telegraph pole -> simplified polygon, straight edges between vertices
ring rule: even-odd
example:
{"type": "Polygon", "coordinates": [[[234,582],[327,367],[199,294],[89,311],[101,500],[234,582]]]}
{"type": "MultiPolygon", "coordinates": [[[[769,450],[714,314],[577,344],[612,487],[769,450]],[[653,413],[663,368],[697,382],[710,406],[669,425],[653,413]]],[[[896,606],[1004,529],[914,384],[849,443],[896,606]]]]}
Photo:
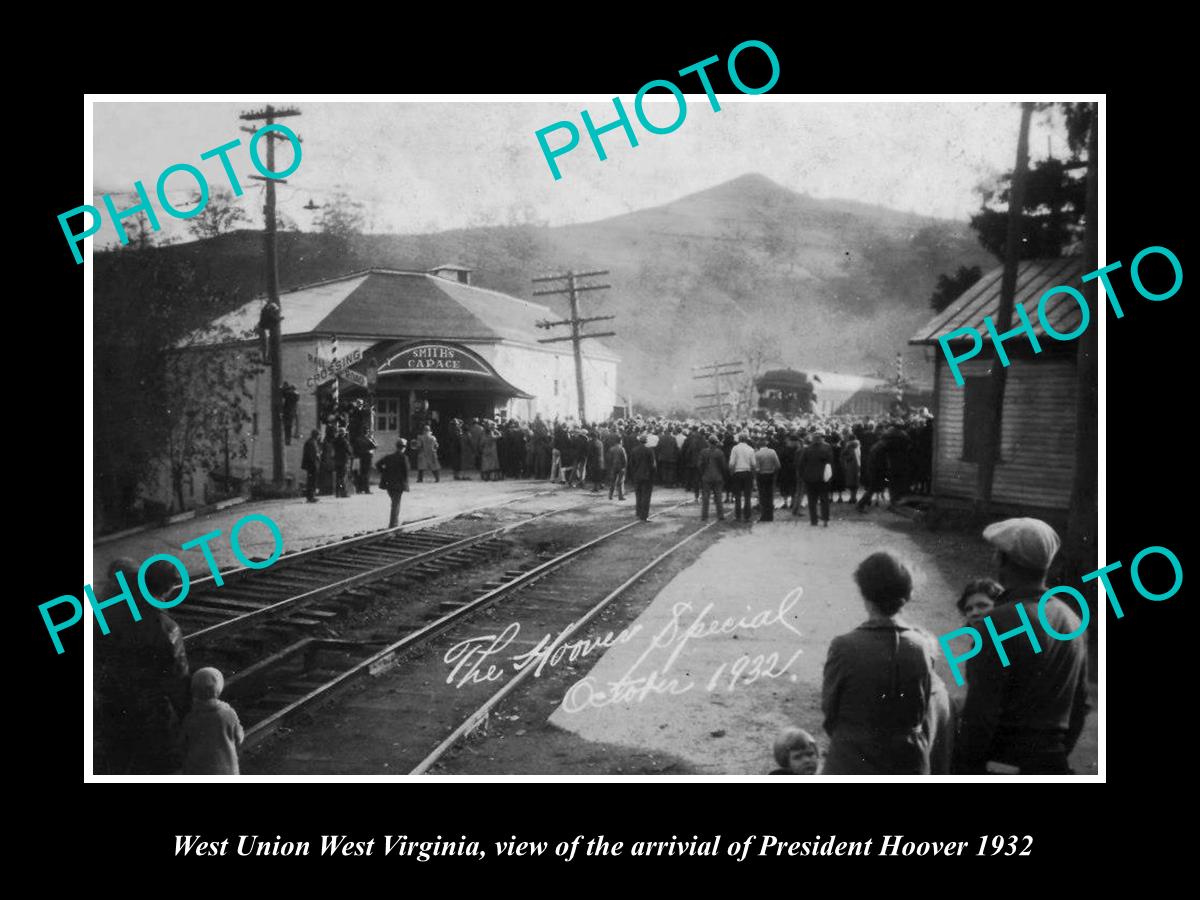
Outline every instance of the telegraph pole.
{"type": "Polygon", "coordinates": [[[742,362],[734,362],[720,363],[703,366],[693,367],[693,371],[702,373],[694,376],[694,380],[703,380],[711,377],[713,381],[713,394],[697,394],[693,396],[698,400],[709,397],[714,398],[714,402],[709,404],[697,404],[698,410],[716,407],[721,418],[725,419],[725,405],[721,391],[721,379],[743,373],[744,369],[738,368],[734,370],[730,367],[742,366],[742,362]]]}
{"type": "MultiPolygon", "coordinates": [[[[1028,165],[1028,140],[1033,104],[1025,101],[1021,108],[1016,160],[1011,184],[1006,239],[1006,252],[995,324],[996,332],[1002,334],[1010,329],[1014,310],[1023,226],[1024,199],[1028,165]]],[[[985,419],[982,447],[983,454],[978,464],[976,505],[978,512],[986,511],[992,498],[996,462],[999,456],[1002,430],[1002,414],[1008,369],[995,362],[989,378],[989,409],[985,419]]]]}
{"type": "MultiPolygon", "coordinates": [[[[273,480],[278,485],[284,482],[284,467],[282,421],[282,407],[281,312],[278,285],[275,182],[286,183],[286,179],[275,179],[251,174],[250,178],[264,181],[266,190],[264,207],[268,305],[273,305],[274,309],[267,323],[270,329],[269,340],[269,362],[271,370],[270,402],[273,480]]],[[[278,118],[297,116],[301,114],[297,109],[276,109],[268,104],[263,110],[240,114],[239,118],[247,121],[264,120],[267,125],[273,124],[278,118]]],[[[275,141],[287,137],[273,130],[264,134],[267,141],[267,171],[275,172],[275,141]]],[[[242,126],[244,132],[255,133],[258,129],[242,126]]]]}
{"type": "Polygon", "coordinates": [[[563,337],[540,339],[538,343],[550,343],[571,340],[573,348],[579,420],[581,427],[586,421],[586,416],[581,348],[581,342],[586,339],[614,336],[616,332],[592,333],[583,333],[580,326],[589,322],[615,319],[613,315],[605,316],[581,317],[577,294],[584,291],[610,289],[612,285],[578,285],[576,279],[610,274],[607,270],[601,270],[578,273],[569,270],[566,274],[546,276],[532,279],[532,283],[539,283],[566,280],[567,286],[563,288],[536,290],[532,296],[538,296],[567,293],[569,297],[570,319],[555,321],[538,321],[537,327],[546,329],[565,325],[570,326],[571,334],[563,337]]]}

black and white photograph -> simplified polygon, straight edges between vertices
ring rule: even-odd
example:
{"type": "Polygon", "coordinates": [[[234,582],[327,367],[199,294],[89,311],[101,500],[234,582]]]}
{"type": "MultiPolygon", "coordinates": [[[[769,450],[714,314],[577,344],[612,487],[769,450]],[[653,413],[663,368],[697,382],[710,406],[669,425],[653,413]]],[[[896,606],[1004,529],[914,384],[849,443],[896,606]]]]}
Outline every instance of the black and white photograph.
{"type": "MultiPolygon", "coordinates": [[[[61,218],[63,266],[79,265],[89,283],[85,515],[91,528],[89,588],[42,607],[48,647],[82,631],[86,656],[85,781],[588,778],[667,781],[791,776],[818,780],[1104,781],[1099,582],[1104,493],[1099,463],[1100,319],[1113,329],[1112,288],[1128,310],[1169,293],[1177,258],[1158,247],[1102,280],[1103,95],[803,97],[769,90],[765,50],[745,47],[743,71],[714,63],[712,91],[694,72],[621,96],[92,96],[88,202],[61,218]]],[[[1149,591],[1170,590],[1168,561],[1141,562],[1149,591]]]]}

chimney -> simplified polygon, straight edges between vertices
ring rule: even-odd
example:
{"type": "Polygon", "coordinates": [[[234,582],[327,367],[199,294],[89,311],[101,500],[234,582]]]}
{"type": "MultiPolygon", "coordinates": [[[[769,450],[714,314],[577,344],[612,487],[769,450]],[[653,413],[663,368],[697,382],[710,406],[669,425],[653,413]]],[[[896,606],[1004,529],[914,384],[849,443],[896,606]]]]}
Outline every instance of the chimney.
{"type": "Polygon", "coordinates": [[[471,275],[472,269],[456,264],[445,264],[429,270],[429,274],[467,285],[471,285],[471,275]]]}

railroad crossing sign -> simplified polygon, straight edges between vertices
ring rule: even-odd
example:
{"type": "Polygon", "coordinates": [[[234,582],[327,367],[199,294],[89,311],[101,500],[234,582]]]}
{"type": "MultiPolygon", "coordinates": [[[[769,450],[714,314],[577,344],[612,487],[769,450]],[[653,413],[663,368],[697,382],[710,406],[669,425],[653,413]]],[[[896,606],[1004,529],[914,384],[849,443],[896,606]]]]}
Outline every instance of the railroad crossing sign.
{"type": "Polygon", "coordinates": [[[368,377],[356,371],[347,369],[338,373],[338,376],[359,386],[364,388],[368,386],[368,377]]]}

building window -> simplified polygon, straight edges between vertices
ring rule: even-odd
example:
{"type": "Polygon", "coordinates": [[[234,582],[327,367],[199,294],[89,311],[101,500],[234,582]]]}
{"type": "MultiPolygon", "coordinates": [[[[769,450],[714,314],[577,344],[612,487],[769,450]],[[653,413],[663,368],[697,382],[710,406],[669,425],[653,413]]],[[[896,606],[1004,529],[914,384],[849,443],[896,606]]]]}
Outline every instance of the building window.
{"type": "Polygon", "coordinates": [[[983,458],[983,439],[988,417],[991,411],[989,404],[991,376],[964,377],[963,396],[964,410],[963,415],[962,460],[975,463],[981,462],[983,458]]]}
{"type": "Polygon", "coordinates": [[[383,397],[377,399],[375,414],[375,430],[385,432],[399,432],[400,405],[400,398],[389,398],[383,397]]]}

